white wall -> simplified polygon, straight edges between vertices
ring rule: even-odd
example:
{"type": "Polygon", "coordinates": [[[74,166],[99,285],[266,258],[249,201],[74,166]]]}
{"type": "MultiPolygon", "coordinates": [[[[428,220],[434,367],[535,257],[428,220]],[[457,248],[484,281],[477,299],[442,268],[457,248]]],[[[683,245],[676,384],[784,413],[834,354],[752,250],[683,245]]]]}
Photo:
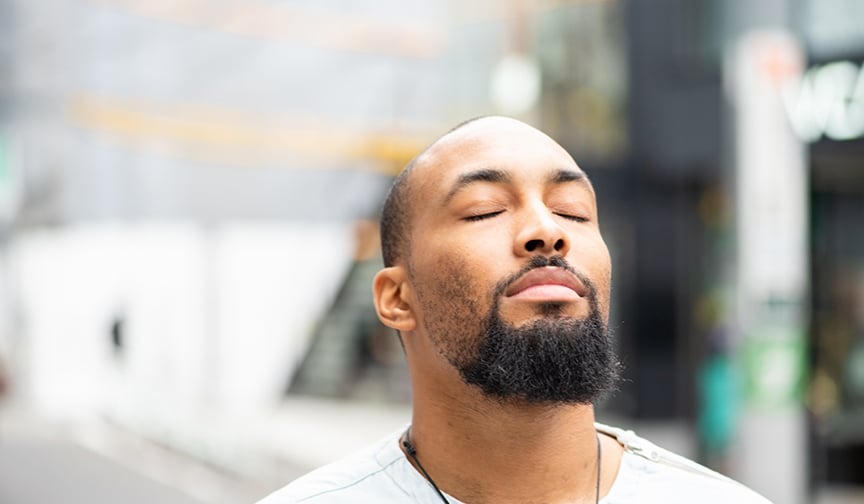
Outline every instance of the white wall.
{"type": "Polygon", "coordinates": [[[305,347],[310,328],[328,306],[348,267],[353,246],[347,225],[235,224],[208,229],[189,224],[147,224],[135,226],[102,224],[29,232],[16,239],[10,250],[10,266],[15,272],[21,351],[17,355],[24,375],[24,397],[43,413],[58,417],[85,417],[106,413],[125,418],[165,417],[184,409],[250,413],[277,403],[292,367],[305,347]],[[125,347],[122,355],[113,355],[110,333],[111,321],[120,313],[125,319],[125,347]]]}

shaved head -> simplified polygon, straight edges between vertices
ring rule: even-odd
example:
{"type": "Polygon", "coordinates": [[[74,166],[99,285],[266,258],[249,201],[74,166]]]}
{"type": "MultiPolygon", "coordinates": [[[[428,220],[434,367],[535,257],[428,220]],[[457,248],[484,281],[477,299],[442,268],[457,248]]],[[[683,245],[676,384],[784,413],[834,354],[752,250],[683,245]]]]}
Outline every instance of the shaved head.
{"type": "Polygon", "coordinates": [[[435,163],[435,153],[438,148],[445,148],[452,142],[463,141],[463,133],[468,134],[472,126],[479,126],[484,123],[515,123],[529,128],[545,136],[545,134],[534,128],[515,119],[501,116],[479,116],[462,122],[437,139],[407,164],[394,181],[383,204],[381,215],[381,241],[382,253],[385,266],[393,266],[407,257],[411,247],[410,228],[414,208],[412,202],[414,184],[412,175],[418,168],[435,163]]]}
{"type": "Polygon", "coordinates": [[[410,202],[412,192],[410,179],[415,167],[422,165],[428,160],[427,154],[449,137],[471,124],[481,120],[495,118],[494,116],[482,116],[466,120],[459,124],[437,139],[407,164],[394,181],[383,204],[381,215],[381,245],[383,258],[385,266],[393,266],[406,257],[410,249],[409,228],[413,208],[410,202]]]}

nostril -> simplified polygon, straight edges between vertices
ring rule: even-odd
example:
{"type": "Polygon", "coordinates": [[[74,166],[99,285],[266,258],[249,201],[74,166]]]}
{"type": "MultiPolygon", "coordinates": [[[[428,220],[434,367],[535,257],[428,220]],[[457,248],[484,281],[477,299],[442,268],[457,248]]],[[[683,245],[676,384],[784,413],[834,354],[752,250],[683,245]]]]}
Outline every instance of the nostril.
{"type": "Polygon", "coordinates": [[[555,242],[554,246],[554,250],[556,251],[560,251],[563,249],[564,245],[564,241],[563,239],[559,239],[555,242]]]}
{"type": "Polygon", "coordinates": [[[533,252],[534,250],[539,248],[542,249],[544,245],[544,241],[537,239],[536,239],[528,241],[525,245],[525,247],[528,252],[533,252]]]}

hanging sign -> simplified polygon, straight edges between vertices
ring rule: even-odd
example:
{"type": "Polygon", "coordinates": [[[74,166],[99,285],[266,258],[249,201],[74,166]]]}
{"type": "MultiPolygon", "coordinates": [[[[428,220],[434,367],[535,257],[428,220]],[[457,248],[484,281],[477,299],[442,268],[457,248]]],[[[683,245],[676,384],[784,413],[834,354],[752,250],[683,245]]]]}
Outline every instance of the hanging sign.
{"type": "Polygon", "coordinates": [[[801,78],[796,80],[784,89],[783,99],[786,112],[796,134],[803,141],[814,142],[823,137],[834,140],[848,140],[864,137],[864,63],[859,65],[850,61],[836,61],[823,65],[813,66],[806,71],[801,78]]]}

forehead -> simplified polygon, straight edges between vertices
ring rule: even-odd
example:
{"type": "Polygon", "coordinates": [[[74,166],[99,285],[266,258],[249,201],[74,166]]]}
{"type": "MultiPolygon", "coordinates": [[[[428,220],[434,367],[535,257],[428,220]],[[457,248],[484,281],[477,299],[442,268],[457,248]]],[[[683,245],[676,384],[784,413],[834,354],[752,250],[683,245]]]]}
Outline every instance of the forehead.
{"type": "Polygon", "coordinates": [[[583,173],[566,150],[545,134],[530,126],[512,119],[495,117],[478,120],[443,137],[429,148],[412,175],[414,185],[420,199],[427,201],[435,196],[444,197],[452,186],[466,173],[489,169],[507,172],[516,184],[524,183],[543,182],[550,180],[550,175],[564,170],[583,173]]]}

